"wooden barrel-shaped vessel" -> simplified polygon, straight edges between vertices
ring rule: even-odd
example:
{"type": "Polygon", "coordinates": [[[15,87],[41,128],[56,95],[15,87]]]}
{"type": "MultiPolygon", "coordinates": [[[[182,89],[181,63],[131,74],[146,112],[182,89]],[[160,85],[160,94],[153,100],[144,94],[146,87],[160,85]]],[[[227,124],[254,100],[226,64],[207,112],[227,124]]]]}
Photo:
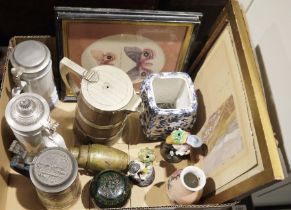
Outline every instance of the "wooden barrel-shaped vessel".
{"type": "Polygon", "coordinates": [[[95,143],[104,144],[118,139],[122,135],[122,131],[125,125],[126,115],[130,112],[135,110],[141,101],[140,97],[135,92],[130,78],[124,71],[116,67],[108,65],[103,65],[95,67],[88,71],[67,58],[63,58],[60,63],[61,76],[66,86],[73,89],[76,95],[78,95],[78,104],[76,109],[76,113],[74,125],[74,132],[82,143],[95,143]],[[70,80],[70,73],[82,78],[81,84],[79,89],[77,84],[70,80]]]}
{"type": "Polygon", "coordinates": [[[88,121],[96,123],[98,125],[103,126],[114,125],[119,123],[125,119],[127,114],[127,112],[125,110],[121,111],[118,110],[114,111],[104,111],[90,105],[90,103],[86,103],[86,101],[81,95],[78,100],[78,105],[79,111],[85,119],[89,120],[88,121]]]}
{"type": "Polygon", "coordinates": [[[113,142],[121,137],[123,129],[125,125],[126,118],[126,114],[122,120],[114,124],[102,125],[98,125],[96,121],[90,121],[83,116],[81,112],[77,106],[75,117],[74,126],[74,131],[78,138],[81,142],[86,144],[91,143],[107,144],[111,142],[113,142]]]}

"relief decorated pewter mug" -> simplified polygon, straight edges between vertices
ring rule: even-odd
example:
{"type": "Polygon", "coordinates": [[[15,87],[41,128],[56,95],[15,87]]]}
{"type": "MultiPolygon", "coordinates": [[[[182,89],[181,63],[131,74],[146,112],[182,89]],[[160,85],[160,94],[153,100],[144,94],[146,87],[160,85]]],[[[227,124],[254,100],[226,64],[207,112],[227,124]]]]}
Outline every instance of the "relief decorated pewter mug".
{"type": "Polygon", "coordinates": [[[37,154],[41,149],[48,147],[61,147],[66,148],[65,142],[61,135],[56,132],[56,128],[59,123],[52,122],[49,115],[50,111],[49,105],[45,99],[39,95],[34,93],[23,93],[12,98],[8,103],[6,107],[5,113],[5,117],[8,124],[12,130],[16,138],[28,153],[33,156],[37,154]]]}
{"type": "Polygon", "coordinates": [[[51,108],[55,106],[58,101],[58,96],[56,88],[54,81],[52,69],[52,63],[50,51],[46,45],[38,41],[32,40],[28,40],[20,43],[13,49],[10,55],[10,61],[12,65],[11,72],[13,76],[15,86],[12,90],[12,96],[18,95],[23,92],[29,92],[38,94],[45,98],[51,108]]]}
{"type": "Polygon", "coordinates": [[[120,69],[116,67],[108,65],[103,65],[92,68],[88,71],[72,61],[65,57],[60,62],[60,70],[62,78],[67,88],[73,89],[74,92],[78,97],[74,126],[74,132],[83,143],[107,143],[112,142],[120,138],[124,127],[127,114],[137,109],[141,101],[140,97],[135,92],[131,81],[128,75],[120,69]],[[78,86],[70,76],[71,74],[83,79],[81,80],[80,89],[78,86]]]}
{"type": "Polygon", "coordinates": [[[81,193],[81,185],[78,173],[78,167],[77,163],[75,159],[70,152],[62,148],[58,147],[59,148],[47,148],[42,150],[38,155],[34,157],[29,170],[30,178],[36,190],[39,199],[45,208],[49,209],[66,209],[74,204],[78,199],[81,193]]]}

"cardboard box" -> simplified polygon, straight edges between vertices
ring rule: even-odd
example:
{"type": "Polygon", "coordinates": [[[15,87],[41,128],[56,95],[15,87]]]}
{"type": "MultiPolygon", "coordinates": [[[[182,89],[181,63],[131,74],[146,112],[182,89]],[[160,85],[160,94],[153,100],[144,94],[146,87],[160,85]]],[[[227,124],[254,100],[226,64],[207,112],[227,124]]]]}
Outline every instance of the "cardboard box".
{"type": "MultiPolygon", "coordinates": [[[[195,156],[178,164],[169,164],[162,160],[159,151],[159,142],[148,142],[142,133],[138,118],[138,113],[131,114],[128,120],[123,135],[113,147],[126,151],[132,159],[136,158],[138,150],[146,146],[154,149],[157,157],[154,163],[156,174],[156,178],[153,184],[144,188],[133,186],[131,197],[125,208],[178,209],[182,208],[197,209],[227,209],[236,203],[222,203],[237,199],[273,181],[283,179],[283,173],[265,102],[258,71],[252,49],[250,44],[244,19],[237,1],[231,1],[221,14],[214,26],[212,35],[190,69],[198,97],[199,108],[198,117],[195,128],[192,132],[197,133],[205,140],[209,150],[206,156],[200,156],[197,164],[208,173],[208,179],[201,205],[174,206],[169,203],[165,193],[165,183],[168,177],[173,171],[193,163],[195,156]],[[224,134],[233,134],[238,131],[239,142],[232,140],[226,143],[230,138],[226,138],[224,134]],[[235,132],[229,132],[226,128],[230,126],[229,122],[235,122],[236,127],[235,132]],[[216,113],[220,113],[216,124],[211,123],[216,113]],[[214,130],[209,135],[206,131],[210,128],[214,130]],[[217,139],[224,140],[218,143],[217,139]],[[217,150],[222,152],[217,154],[217,150]]],[[[2,192],[0,196],[0,209],[44,209],[38,200],[36,193],[29,179],[11,170],[9,164],[10,155],[8,148],[14,137],[5,120],[4,114],[6,105],[10,98],[11,88],[13,84],[10,72],[11,67],[7,62],[2,89],[0,107],[1,128],[0,135],[0,157],[1,169],[0,188],[2,192]]],[[[75,108],[76,104],[59,102],[56,107],[51,113],[52,118],[61,123],[57,130],[64,138],[68,147],[73,146],[77,141],[72,131],[75,108]]],[[[79,200],[71,209],[93,209],[88,193],[89,181],[92,177],[81,173],[82,194],[79,200]]],[[[23,40],[34,39],[44,42],[51,50],[53,57],[54,68],[56,68],[55,39],[48,37],[31,36],[33,37],[15,37],[11,40],[10,48],[23,40]]]]}

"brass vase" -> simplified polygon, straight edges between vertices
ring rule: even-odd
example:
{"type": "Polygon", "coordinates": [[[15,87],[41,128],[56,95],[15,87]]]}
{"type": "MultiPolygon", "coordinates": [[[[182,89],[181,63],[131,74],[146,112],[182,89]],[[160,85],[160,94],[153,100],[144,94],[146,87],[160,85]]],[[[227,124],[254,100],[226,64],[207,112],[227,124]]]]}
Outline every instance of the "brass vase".
{"type": "Polygon", "coordinates": [[[128,154],[122,151],[105,145],[97,144],[93,144],[89,145],[82,145],[79,147],[74,147],[70,149],[70,151],[76,159],[80,168],[84,168],[85,170],[92,171],[101,171],[107,169],[124,170],[127,168],[129,159],[128,154]]]}

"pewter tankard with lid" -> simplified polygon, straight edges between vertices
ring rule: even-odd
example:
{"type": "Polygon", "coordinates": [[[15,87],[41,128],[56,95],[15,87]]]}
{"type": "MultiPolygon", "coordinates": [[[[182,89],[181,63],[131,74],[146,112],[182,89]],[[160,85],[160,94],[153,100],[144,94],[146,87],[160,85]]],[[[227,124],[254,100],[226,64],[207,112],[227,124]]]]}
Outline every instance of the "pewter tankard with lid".
{"type": "Polygon", "coordinates": [[[29,154],[33,156],[38,153],[42,149],[48,147],[61,147],[66,148],[63,138],[55,131],[57,123],[51,121],[49,116],[50,112],[49,106],[44,98],[39,95],[32,93],[23,93],[12,98],[8,103],[6,107],[5,113],[5,117],[8,124],[12,130],[16,138],[29,154]]]}
{"type": "Polygon", "coordinates": [[[63,81],[68,88],[72,88],[78,97],[78,101],[74,125],[74,131],[83,143],[108,143],[118,139],[121,135],[124,127],[127,114],[137,109],[141,101],[140,97],[135,92],[131,81],[128,75],[122,70],[114,66],[106,65],[97,66],[89,70],[88,71],[67,58],[63,58],[60,63],[60,70],[63,81]],[[67,76],[70,73],[82,78],[80,88],[67,76]]]}
{"type": "Polygon", "coordinates": [[[28,40],[29,41],[24,41],[18,44],[12,51],[10,58],[11,63],[13,67],[10,71],[13,75],[15,86],[12,91],[12,96],[17,95],[23,92],[29,92],[36,93],[40,95],[45,98],[51,108],[58,102],[58,97],[53,77],[51,55],[49,50],[46,45],[38,41],[28,40]]]}
{"type": "Polygon", "coordinates": [[[65,209],[73,205],[78,199],[81,193],[81,185],[78,174],[78,166],[76,161],[70,152],[62,148],[46,148],[40,152],[37,156],[35,156],[30,166],[29,174],[32,182],[37,192],[38,197],[43,205],[48,209],[65,209]]]}

